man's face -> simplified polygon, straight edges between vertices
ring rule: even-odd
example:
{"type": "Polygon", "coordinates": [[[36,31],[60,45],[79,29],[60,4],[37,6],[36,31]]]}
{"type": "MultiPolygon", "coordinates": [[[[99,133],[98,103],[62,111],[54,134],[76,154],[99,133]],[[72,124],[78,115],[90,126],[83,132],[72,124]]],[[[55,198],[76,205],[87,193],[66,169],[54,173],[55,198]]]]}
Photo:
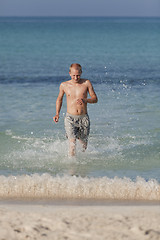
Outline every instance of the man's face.
{"type": "Polygon", "coordinates": [[[78,83],[80,81],[81,73],[82,75],[81,69],[79,69],[71,68],[71,71],[69,73],[71,77],[72,81],[75,81],[73,82],[78,83]]]}

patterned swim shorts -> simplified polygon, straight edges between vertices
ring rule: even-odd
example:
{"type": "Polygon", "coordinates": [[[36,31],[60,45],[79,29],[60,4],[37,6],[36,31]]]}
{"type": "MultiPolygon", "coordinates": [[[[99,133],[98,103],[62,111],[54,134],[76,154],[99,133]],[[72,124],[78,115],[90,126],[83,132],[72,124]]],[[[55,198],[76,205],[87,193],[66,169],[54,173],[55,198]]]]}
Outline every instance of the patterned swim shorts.
{"type": "Polygon", "coordinates": [[[88,138],[90,130],[90,122],[88,114],[82,115],[72,115],[68,113],[66,113],[65,119],[64,121],[66,133],[67,138],[71,139],[74,138],[80,139],[86,142],[88,141],[88,138]]]}

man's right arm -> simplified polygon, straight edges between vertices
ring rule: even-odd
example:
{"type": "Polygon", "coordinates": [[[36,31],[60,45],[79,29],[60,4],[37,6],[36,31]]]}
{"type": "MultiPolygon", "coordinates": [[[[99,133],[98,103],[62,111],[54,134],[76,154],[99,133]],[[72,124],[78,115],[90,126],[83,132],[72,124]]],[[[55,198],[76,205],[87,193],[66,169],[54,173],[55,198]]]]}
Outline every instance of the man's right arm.
{"type": "Polygon", "coordinates": [[[65,93],[64,90],[64,85],[63,87],[64,84],[63,83],[60,85],[59,94],[56,101],[56,114],[53,118],[53,119],[56,124],[59,120],[59,116],[62,105],[64,93],[65,93]]]}

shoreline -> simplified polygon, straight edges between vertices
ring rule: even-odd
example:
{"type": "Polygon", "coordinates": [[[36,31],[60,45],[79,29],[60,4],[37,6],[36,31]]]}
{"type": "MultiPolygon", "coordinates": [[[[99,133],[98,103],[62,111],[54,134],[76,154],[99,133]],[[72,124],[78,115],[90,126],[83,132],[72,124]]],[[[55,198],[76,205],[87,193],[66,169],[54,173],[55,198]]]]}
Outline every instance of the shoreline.
{"type": "Polygon", "coordinates": [[[56,199],[38,198],[40,199],[34,198],[0,198],[0,206],[3,205],[36,205],[34,206],[43,205],[56,207],[61,206],[85,206],[83,207],[92,206],[112,206],[110,207],[118,206],[116,207],[125,206],[160,206],[160,201],[158,200],[127,200],[121,199],[123,200],[111,199],[108,200],[104,199],[99,200],[97,199],[56,199]]]}
{"type": "Polygon", "coordinates": [[[131,239],[135,240],[139,239],[143,240],[147,239],[158,240],[160,239],[160,206],[157,201],[156,206],[152,203],[132,202],[105,202],[106,205],[99,205],[98,202],[92,202],[88,203],[76,202],[62,201],[58,202],[48,201],[21,201],[15,201],[11,200],[5,201],[0,200],[0,220],[1,224],[0,235],[0,239],[32,239],[40,239],[55,240],[53,239],[87,240],[91,239],[98,240],[108,239],[111,240],[131,239]]]}

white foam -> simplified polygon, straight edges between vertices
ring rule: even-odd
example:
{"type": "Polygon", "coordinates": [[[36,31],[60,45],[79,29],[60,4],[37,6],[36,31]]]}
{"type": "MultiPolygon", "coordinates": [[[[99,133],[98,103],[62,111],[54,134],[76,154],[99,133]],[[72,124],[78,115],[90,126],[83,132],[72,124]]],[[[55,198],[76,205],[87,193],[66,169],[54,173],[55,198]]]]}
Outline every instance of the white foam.
{"type": "Polygon", "coordinates": [[[10,177],[0,176],[0,198],[42,198],[61,199],[65,198],[74,199],[106,199],[129,200],[160,200],[160,184],[156,180],[152,179],[147,182],[142,178],[138,177],[135,182],[128,178],[120,178],[116,177],[112,179],[107,177],[97,178],[85,178],[73,176],[64,176],[62,177],[58,176],[54,177],[48,174],[38,175],[37,173],[32,175],[8,176],[10,177]]]}
{"type": "Polygon", "coordinates": [[[9,136],[12,136],[12,131],[9,129],[5,131],[5,134],[9,136]]]}

